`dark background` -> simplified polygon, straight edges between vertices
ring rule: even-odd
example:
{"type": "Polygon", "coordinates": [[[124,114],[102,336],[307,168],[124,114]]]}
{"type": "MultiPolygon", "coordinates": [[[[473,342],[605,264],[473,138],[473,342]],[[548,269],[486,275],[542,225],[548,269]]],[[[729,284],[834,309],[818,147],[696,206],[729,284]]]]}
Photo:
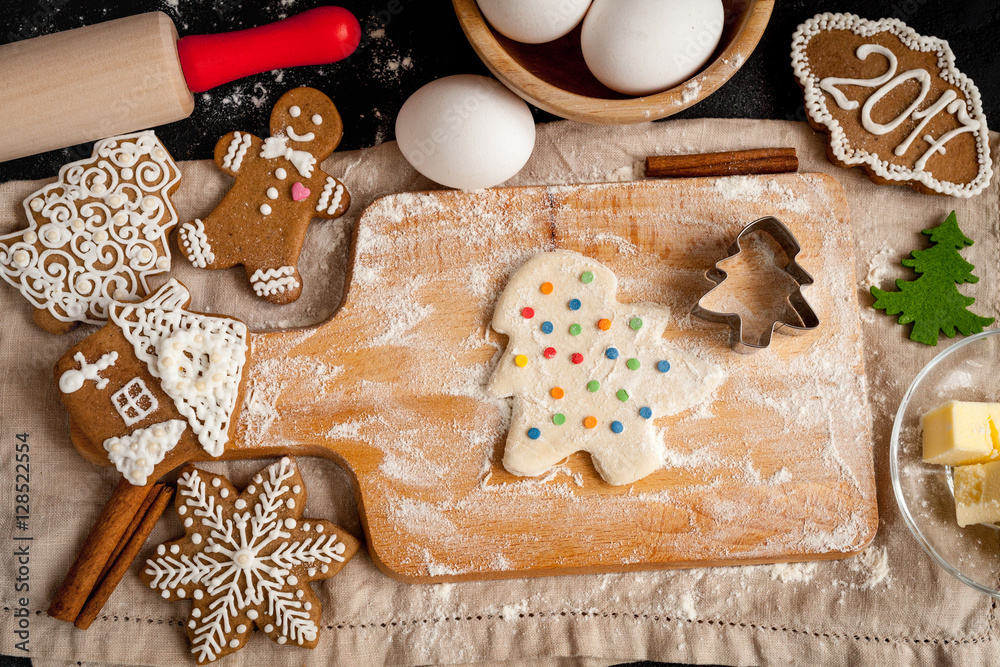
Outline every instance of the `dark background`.
{"type": "MultiPolygon", "coordinates": [[[[268,72],[222,86],[196,98],[195,112],[187,119],[155,129],[176,159],[210,159],[218,137],[233,130],[246,130],[265,137],[272,103],[286,90],[303,84],[321,89],[334,100],[344,121],[345,134],[339,150],[365,148],[394,138],[394,116],[408,96],[425,83],[442,76],[459,73],[488,73],[464,38],[448,0],[338,0],[361,20],[363,34],[361,47],[349,59],[333,65],[268,72]]],[[[946,38],[955,52],[958,66],[980,86],[987,118],[995,124],[1000,116],[1000,65],[996,47],[1000,29],[1000,1],[983,0],[779,0],[760,45],[739,72],[710,98],[672,118],[735,117],[805,120],[800,91],[792,75],[789,57],[791,35],[799,22],[821,11],[848,11],[872,19],[896,16],[921,33],[946,38]]],[[[148,0],[137,2],[77,0],[0,0],[0,44],[148,11],[162,10],[175,21],[180,35],[210,33],[257,26],[325,3],[315,0],[260,0],[148,0]]],[[[0,181],[53,177],[64,163],[91,155],[89,144],[0,164],[0,181]]],[[[553,120],[554,116],[535,110],[538,122],[553,120]]]]}
{"type": "MultiPolygon", "coordinates": [[[[334,100],[344,121],[345,133],[340,150],[359,149],[394,139],[394,117],[406,98],[420,86],[442,76],[460,73],[488,73],[466,41],[448,0],[379,0],[372,2],[339,0],[362,21],[362,44],[352,57],[334,65],[269,72],[228,84],[196,98],[196,108],[190,118],[155,129],[177,160],[211,158],[217,137],[239,128],[264,137],[272,105],[282,93],[295,86],[306,85],[321,89],[334,100]]],[[[987,0],[779,0],[760,45],[739,72],[713,96],[672,118],[726,117],[805,120],[800,91],[792,75],[789,57],[791,36],[799,22],[819,12],[853,12],[870,19],[896,16],[920,33],[947,39],[956,55],[957,64],[980,88],[987,118],[995,125],[1000,117],[1000,58],[997,54],[997,41],[1000,36],[1000,2],[987,0]]],[[[271,0],[244,2],[237,0],[149,0],[138,2],[75,0],[0,0],[0,44],[153,10],[165,11],[176,23],[180,36],[254,27],[325,3],[315,0],[271,0]]],[[[64,163],[90,155],[90,143],[0,164],[0,181],[53,177],[64,163]]],[[[537,122],[553,121],[553,116],[534,109],[537,122]]],[[[0,656],[0,665],[28,663],[0,656]]]]}

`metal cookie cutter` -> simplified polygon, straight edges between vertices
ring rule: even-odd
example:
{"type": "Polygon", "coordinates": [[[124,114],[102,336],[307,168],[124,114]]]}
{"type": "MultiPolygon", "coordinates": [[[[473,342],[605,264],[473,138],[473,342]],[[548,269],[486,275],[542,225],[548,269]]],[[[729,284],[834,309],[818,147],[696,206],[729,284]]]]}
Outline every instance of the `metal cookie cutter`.
{"type": "Polygon", "coordinates": [[[733,350],[742,354],[752,353],[769,346],[774,332],[790,335],[798,335],[816,329],[819,325],[819,319],[802,294],[803,287],[813,284],[813,278],[794,260],[801,248],[791,231],[775,217],[770,216],[759,219],[744,227],[728,250],[728,254],[706,273],[706,277],[716,285],[703,295],[692,310],[692,315],[709,322],[726,324],[731,328],[730,343],[733,350]],[[756,232],[766,233],[778,243],[789,259],[784,271],[797,283],[797,287],[786,299],[797,319],[793,321],[777,320],[754,341],[744,340],[742,319],[739,314],[711,311],[702,307],[701,302],[727,279],[727,273],[719,268],[719,264],[743,252],[740,241],[756,232]]]}

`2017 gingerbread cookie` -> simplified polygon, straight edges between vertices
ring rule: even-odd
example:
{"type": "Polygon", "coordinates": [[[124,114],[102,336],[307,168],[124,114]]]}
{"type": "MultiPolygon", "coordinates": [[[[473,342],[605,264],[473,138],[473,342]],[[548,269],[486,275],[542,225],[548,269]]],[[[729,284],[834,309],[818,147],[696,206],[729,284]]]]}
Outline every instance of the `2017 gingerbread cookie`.
{"type": "Polygon", "coordinates": [[[904,183],[923,193],[970,197],[988,187],[992,174],[988,131],[978,89],[972,81],[955,67],[954,54],[945,40],[920,35],[895,18],[870,21],[851,14],[824,13],[802,23],[793,37],[792,58],[794,72],[804,91],[808,120],[815,129],[829,134],[828,158],[843,167],[862,166],[875,183],[904,183]]]}
{"type": "Polygon", "coordinates": [[[221,138],[215,148],[215,162],[222,171],[236,179],[234,185],[208,217],[185,223],[179,227],[179,245],[186,256],[197,268],[222,269],[242,264],[257,296],[276,304],[288,304],[299,298],[302,288],[302,279],[296,266],[310,221],[314,218],[335,219],[349,208],[350,197],[343,183],[322,171],[318,166],[338,145],[343,133],[342,121],[333,102],[319,90],[304,87],[290,90],[278,100],[272,112],[270,122],[271,137],[262,140],[247,132],[234,132],[221,138]]]}

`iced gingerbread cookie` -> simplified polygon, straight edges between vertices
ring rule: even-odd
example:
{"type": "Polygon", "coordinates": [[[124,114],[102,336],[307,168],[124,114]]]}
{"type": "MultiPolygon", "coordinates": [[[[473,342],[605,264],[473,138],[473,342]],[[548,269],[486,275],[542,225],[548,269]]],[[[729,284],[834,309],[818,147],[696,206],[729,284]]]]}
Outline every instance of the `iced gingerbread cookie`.
{"type": "Polygon", "coordinates": [[[92,157],[65,165],[60,170],[57,181],[38,190],[23,202],[29,222],[27,229],[0,237],[0,276],[16,288],[34,307],[34,322],[44,330],[58,334],[66,333],[78,322],[101,324],[106,321],[111,302],[135,300],[148,294],[147,277],[169,270],[171,257],[166,233],[179,221],[169,196],[177,189],[182,175],[168,152],[151,130],[102,140],[94,146],[92,157]]]}
{"type": "Polygon", "coordinates": [[[708,400],[722,379],[722,372],[712,364],[665,344],[662,337],[670,315],[666,308],[649,304],[623,304],[616,301],[617,279],[613,272],[598,262],[571,251],[540,253],[515,272],[498,300],[492,327],[510,339],[491,379],[488,390],[497,397],[514,396],[513,413],[503,461],[505,469],[516,475],[536,477],[575,451],[588,451],[599,474],[611,485],[630,484],[664,465],[665,445],[655,423],[658,418],[677,413],[708,400]]]}
{"type": "Polygon", "coordinates": [[[89,442],[103,446],[104,461],[82,452],[92,462],[114,465],[133,485],[146,485],[156,465],[174,452],[183,460],[191,460],[183,451],[205,450],[200,458],[220,457],[233,434],[244,391],[244,371],[249,355],[248,327],[236,319],[187,311],[191,296],[182,284],[172,279],[141,303],[114,302],[108,307],[109,323],[66,353],[55,366],[56,383],[74,424],[89,442]]]}
{"type": "Polygon", "coordinates": [[[294,459],[286,457],[257,474],[242,493],[225,478],[187,466],[179,476],[176,510],[186,535],[158,546],[141,571],[141,580],[167,599],[192,601],[186,627],[198,664],[208,663],[243,648],[255,626],[279,644],[315,648],[320,630],[321,604],[308,582],[332,578],[358,550],[360,544],[343,529],[327,521],[302,517],[307,492],[294,459]]]}
{"type": "Polygon", "coordinates": [[[828,158],[842,167],[862,166],[875,183],[902,183],[924,193],[971,197],[987,187],[992,175],[988,131],[979,92],[975,84],[955,67],[954,54],[945,40],[920,35],[897,19],[867,20],[851,14],[822,13],[800,25],[793,38],[792,61],[795,74],[804,92],[808,120],[816,130],[829,134],[828,158]]]}
{"type": "Polygon", "coordinates": [[[332,153],[342,137],[343,125],[334,103],[323,92],[310,88],[295,88],[281,97],[273,109],[270,121],[271,137],[263,140],[249,133],[235,132],[221,138],[215,149],[215,162],[222,171],[236,179],[226,196],[205,220],[198,219],[182,224],[179,229],[179,245],[188,259],[198,268],[221,269],[243,264],[256,295],[273,303],[288,304],[299,298],[303,286],[297,265],[309,223],[314,218],[336,219],[349,208],[350,197],[343,183],[319,169],[318,164],[332,153]]]}

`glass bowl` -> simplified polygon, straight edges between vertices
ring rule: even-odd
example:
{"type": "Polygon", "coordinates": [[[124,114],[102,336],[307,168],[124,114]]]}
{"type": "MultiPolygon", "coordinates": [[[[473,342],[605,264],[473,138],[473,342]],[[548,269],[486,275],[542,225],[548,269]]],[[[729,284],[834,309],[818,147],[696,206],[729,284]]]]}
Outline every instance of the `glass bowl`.
{"type": "Polygon", "coordinates": [[[903,397],[893,425],[890,453],[890,466],[893,489],[904,520],[923,549],[946,571],[974,589],[999,599],[1000,553],[998,549],[999,528],[992,524],[959,527],[956,520],[951,467],[923,463],[920,419],[923,414],[949,400],[1000,402],[1000,330],[990,330],[961,340],[937,355],[916,377],[903,397]]]}

